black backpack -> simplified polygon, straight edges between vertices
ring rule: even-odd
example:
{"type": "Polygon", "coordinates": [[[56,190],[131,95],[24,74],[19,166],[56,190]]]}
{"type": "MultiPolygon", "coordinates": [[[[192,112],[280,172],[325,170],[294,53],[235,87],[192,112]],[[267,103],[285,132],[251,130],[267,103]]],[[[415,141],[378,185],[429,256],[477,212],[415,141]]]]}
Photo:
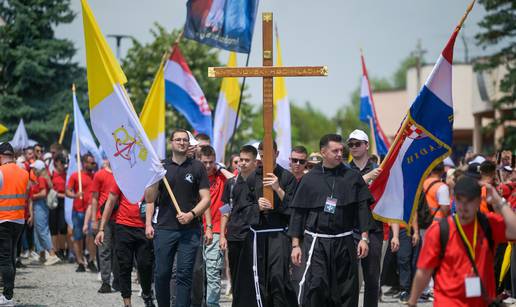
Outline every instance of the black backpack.
{"type": "Polygon", "coordinates": [[[427,194],[433,186],[441,181],[437,179],[431,183],[426,190],[423,189],[419,199],[417,212],[418,224],[419,229],[427,229],[431,225],[433,221],[435,216],[439,210],[437,210],[432,214],[430,208],[426,199],[427,194]]]}

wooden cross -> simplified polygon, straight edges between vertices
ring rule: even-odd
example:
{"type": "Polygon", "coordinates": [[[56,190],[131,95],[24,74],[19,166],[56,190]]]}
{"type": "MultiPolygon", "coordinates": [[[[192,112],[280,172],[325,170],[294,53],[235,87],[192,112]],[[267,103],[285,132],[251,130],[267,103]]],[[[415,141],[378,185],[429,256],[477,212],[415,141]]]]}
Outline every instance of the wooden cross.
{"type": "MultiPolygon", "coordinates": [[[[273,16],[271,12],[264,12],[262,16],[263,48],[263,67],[208,67],[208,76],[213,78],[230,77],[263,77],[263,125],[264,129],[263,144],[263,173],[265,177],[267,173],[273,173],[274,168],[273,161],[274,157],[273,142],[273,77],[292,77],[315,76],[328,76],[328,70],[326,66],[273,67],[273,16]]],[[[274,207],[273,196],[273,191],[271,187],[264,187],[263,192],[264,198],[268,199],[274,207]]]]}

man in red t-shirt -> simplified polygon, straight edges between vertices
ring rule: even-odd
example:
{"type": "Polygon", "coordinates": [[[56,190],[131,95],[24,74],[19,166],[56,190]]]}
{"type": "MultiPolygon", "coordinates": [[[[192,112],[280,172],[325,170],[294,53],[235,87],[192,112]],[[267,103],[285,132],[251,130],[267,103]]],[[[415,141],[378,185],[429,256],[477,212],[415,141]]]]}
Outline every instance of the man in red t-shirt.
{"type": "MultiPolygon", "coordinates": [[[[118,264],[114,255],[115,229],[115,215],[113,214],[107,223],[104,228],[104,240],[103,244],[99,246],[99,267],[101,274],[102,284],[97,293],[110,293],[112,289],[110,281],[111,277],[111,273],[113,273],[113,288],[118,289],[118,264]]],[[[105,159],[103,165],[105,166],[95,174],[93,180],[91,190],[91,212],[90,216],[92,221],[92,228],[94,233],[97,233],[102,214],[106,202],[110,192],[117,185],[111,169],[109,160],[105,159]]]]}
{"type": "MultiPolygon", "coordinates": [[[[221,284],[221,272],[223,268],[224,257],[219,245],[220,236],[221,214],[220,209],[223,204],[221,200],[225,183],[228,178],[217,168],[215,150],[210,146],[203,146],[200,151],[200,160],[204,165],[208,174],[210,185],[210,210],[205,211],[203,219],[205,234],[204,250],[203,254],[206,268],[206,304],[209,306],[215,306],[219,305],[221,284]]],[[[231,178],[231,173],[227,172],[231,178]]]]}
{"type": "Polygon", "coordinates": [[[125,306],[131,306],[131,275],[133,264],[133,259],[136,259],[139,280],[142,290],[142,297],[146,306],[150,307],[154,307],[152,289],[151,291],[153,263],[154,257],[152,240],[147,239],[145,235],[145,224],[143,219],[140,214],[140,208],[139,204],[131,203],[120,190],[115,183],[110,191],[108,198],[105,205],[98,233],[94,242],[101,247],[105,242],[105,230],[112,214],[115,202],[120,204],[115,214],[115,230],[117,243],[115,249],[115,253],[119,266],[119,282],[121,295],[125,306]]]}
{"type": "MultiPolygon", "coordinates": [[[[494,269],[494,253],[495,247],[490,248],[489,241],[480,224],[478,215],[481,199],[481,187],[476,179],[467,176],[463,176],[458,179],[454,189],[457,210],[456,215],[447,218],[449,229],[448,240],[444,254],[441,259],[440,223],[434,223],[427,231],[420,255],[409,301],[409,306],[415,306],[419,296],[428,283],[435,271],[434,306],[462,306],[466,307],[487,306],[496,295],[494,269]],[[466,251],[471,251],[480,276],[476,276],[471,262],[466,251]],[[480,289],[484,288],[485,292],[480,289]]],[[[501,197],[491,185],[486,184],[487,198],[498,214],[488,213],[486,216],[493,240],[495,244],[507,241],[507,238],[516,238],[516,215],[512,210],[505,199],[501,197]]]]}
{"type": "MultiPolygon", "coordinates": [[[[91,201],[91,189],[93,178],[93,173],[95,165],[94,156],[87,152],[81,159],[82,169],[80,173],[81,175],[82,193],[79,184],[79,172],[73,172],[68,181],[66,192],[66,196],[74,199],[73,204],[72,216],[73,232],[73,242],[76,259],[78,266],[75,272],[85,272],[85,266],[83,254],[83,241],[85,237],[83,230],[85,217],[85,213],[91,201]]],[[[87,265],[92,272],[98,272],[95,265],[96,251],[92,235],[88,234],[86,236],[86,243],[90,256],[90,260],[87,265]]]]}

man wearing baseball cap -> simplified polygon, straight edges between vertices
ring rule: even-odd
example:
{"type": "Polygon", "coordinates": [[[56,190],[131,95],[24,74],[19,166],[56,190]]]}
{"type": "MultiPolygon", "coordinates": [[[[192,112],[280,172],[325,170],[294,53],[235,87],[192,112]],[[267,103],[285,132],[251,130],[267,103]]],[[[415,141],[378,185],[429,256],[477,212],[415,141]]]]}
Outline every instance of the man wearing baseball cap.
{"type": "Polygon", "coordinates": [[[15,275],[16,249],[18,240],[22,232],[25,221],[25,210],[29,177],[28,172],[21,168],[15,163],[14,156],[14,149],[8,142],[0,143],[0,273],[4,282],[3,293],[0,297],[0,305],[14,306],[13,298],[13,294],[15,275]]]}

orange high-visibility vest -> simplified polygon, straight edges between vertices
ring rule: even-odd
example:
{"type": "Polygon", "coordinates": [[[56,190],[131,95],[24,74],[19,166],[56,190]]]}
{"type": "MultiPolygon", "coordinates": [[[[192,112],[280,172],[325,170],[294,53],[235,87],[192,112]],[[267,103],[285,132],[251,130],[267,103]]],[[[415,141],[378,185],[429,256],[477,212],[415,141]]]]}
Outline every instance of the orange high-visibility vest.
{"type": "Polygon", "coordinates": [[[424,181],[423,186],[424,190],[427,191],[426,194],[426,200],[428,204],[428,206],[431,212],[431,215],[435,213],[434,220],[434,221],[438,221],[444,217],[446,217],[445,213],[441,210],[439,210],[440,206],[438,203],[437,197],[436,197],[438,189],[442,186],[446,184],[442,182],[434,183],[429,190],[427,190],[431,183],[438,179],[433,178],[429,178],[424,181]]]}
{"type": "Polygon", "coordinates": [[[29,173],[14,163],[9,163],[0,166],[0,170],[3,176],[3,186],[0,190],[0,220],[6,220],[11,221],[20,220],[24,220],[25,216],[25,209],[27,196],[27,189],[29,181],[29,173]]]}

